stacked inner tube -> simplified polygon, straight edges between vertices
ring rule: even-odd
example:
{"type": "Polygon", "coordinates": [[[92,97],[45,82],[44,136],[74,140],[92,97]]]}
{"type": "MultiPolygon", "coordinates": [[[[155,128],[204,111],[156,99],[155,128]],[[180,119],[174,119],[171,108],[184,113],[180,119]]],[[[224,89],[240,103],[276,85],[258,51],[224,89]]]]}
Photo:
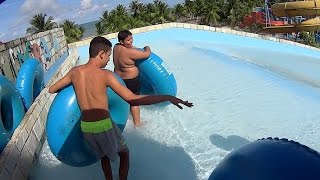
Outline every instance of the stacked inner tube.
{"type": "Polygon", "coordinates": [[[1,75],[0,76],[0,129],[0,152],[1,152],[9,141],[14,131],[18,126],[23,118],[25,114],[25,111],[21,96],[14,86],[5,76],[1,75]]]}
{"type": "Polygon", "coordinates": [[[44,87],[44,73],[41,62],[40,61],[34,58],[30,58],[25,61],[22,65],[19,71],[16,81],[16,88],[20,93],[24,101],[25,108],[28,110],[36,97],[38,96],[44,87]]]}
{"type": "Polygon", "coordinates": [[[217,166],[213,171],[208,180],[286,180],[320,180],[320,154],[316,151],[306,146],[294,141],[283,138],[282,139],[276,138],[267,138],[255,141],[245,145],[240,148],[233,151],[226,156],[217,166]]]}
{"type": "Polygon", "coordinates": [[[16,81],[16,86],[11,82],[4,76],[0,74],[0,152],[2,152],[6,145],[10,141],[12,135],[21,122],[26,112],[44,87],[44,83],[43,70],[41,64],[39,60],[32,58],[28,58],[22,65],[19,71],[16,81]]]}

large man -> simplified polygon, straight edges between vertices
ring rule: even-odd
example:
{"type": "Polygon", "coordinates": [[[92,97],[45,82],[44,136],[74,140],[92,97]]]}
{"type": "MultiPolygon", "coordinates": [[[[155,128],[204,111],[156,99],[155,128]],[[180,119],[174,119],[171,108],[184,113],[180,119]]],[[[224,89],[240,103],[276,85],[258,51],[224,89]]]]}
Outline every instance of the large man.
{"type": "MultiPolygon", "coordinates": [[[[126,85],[134,94],[139,95],[141,87],[138,76],[139,75],[139,71],[135,64],[135,60],[144,59],[149,57],[151,52],[150,47],[146,46],[143,51],[135,49],[133,45],[133,40],[132,33],[127,30],[123,30],[118,33],[118,39],[119,43],[115,45],[113,52],[114,72],[120,76],[124,81],[126,85]]],[[[139,106],[130,106],[130,109],[135,127],[138,127],[145,122],[141,122],[140,115],[140,110],[139,106]]]]}
{"type": "Polygon", "coordinates": [[[90,42],[89,51],[89,55],[90,57],[88,63],[72,68],[66,75],[53,85],[50,87],[49,92],[54,93],[70,84],[73,85],[82,116],[81,124],[80,124],[83,135],[86,140],[92,147],[96,154],[101,160],[102,167],[106,179],[112,180],[112,172],[110,164],[110,160],[115,160],[118,154],[120,157],[120,163],[119,172],[120,180],[126,180],[127,178],[129,167],[129,151],[127,147],[126,142],[122,135],[120,130],[110,117],[107,93],[106,94],[107,87],[111,87],[117,94],[133,106],[144,105],[148,105],[161,102],[168,101],[182,109],[179,103],[183,104],[189,107],[193,107],[193,104],[182,100],[172,96],[161,95],[150,96],[136,95],[134,94],[120,83],[111,71],[101,69],[106,66],[110,58],[112,45],[110,41],[102,37],[96,37],[90,42]]]}

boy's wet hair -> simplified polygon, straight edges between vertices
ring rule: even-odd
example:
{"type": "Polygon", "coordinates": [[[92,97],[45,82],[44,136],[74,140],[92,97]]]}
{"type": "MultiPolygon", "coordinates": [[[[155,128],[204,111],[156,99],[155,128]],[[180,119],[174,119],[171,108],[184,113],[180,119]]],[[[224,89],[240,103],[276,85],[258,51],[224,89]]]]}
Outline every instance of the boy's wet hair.
{"type": "Polygon", "coordinates": [[[118,35],[118,39],[119,43],[120,41],[124,41],[127,37],[132,35],[132,33],[128,30],[123,30],[119,32],[118,35]]]}
{"type": "Polygon", "coordinates": [[[93,38],[90,43],[89,50],[89,54],[90,58],[92,58],[96,57],[99,53],[101,51],[103,51],[108,52],[112,47],[112,43],[107,39],[103,37],[99,36],[98,36],[94,38],[93,38]]]}

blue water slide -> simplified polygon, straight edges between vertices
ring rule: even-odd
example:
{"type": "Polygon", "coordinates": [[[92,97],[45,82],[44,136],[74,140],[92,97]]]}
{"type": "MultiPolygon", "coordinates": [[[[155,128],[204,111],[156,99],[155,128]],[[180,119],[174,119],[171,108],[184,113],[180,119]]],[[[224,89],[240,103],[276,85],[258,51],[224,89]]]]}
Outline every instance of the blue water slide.
{"type": "Polygon", "coordinates": [[[27,111],[32,104],[34,100],[40,93],[44,87],[44,73],[41,62],[38,60],[34,58],[30,58],[26,60],[25,60],[20,69],[16,80],[16,88],[20,93],[24,101],[25,109],[26,107],[27,111]]]}
{"type": "Polygon", "coordinates": [[[146,59],[142,59],[137,61],[136,64],[139,70],[139,77],[142,87],[141,93],[144,94],[168,95],[176,96],[177,92],[177,86],[176,81],[174,75],[162,59],[154,53],[150,53],[152,54],[146,59]]]}
{"type": "Polygon", "coordinates": [[[24,104],[23,106],[22,98],[19,93],[15,88],[13,84],[4,76],[0,74],[0,152],[1,152],[9,141],[14,131],[18,126],[23,118],[25,114],[24,104]]]}
{"type": "Polygon", "coordinates": [[[268,138],[266,139],[261,139],[247,144],[229,153],[215,168],[209,178],[209,180],[283,180],[320,180],[320,154],[316,151],[306,146],[294,141],[283,138],[284,139],[274,138],[268,138]]]}
{"type": "MultiPolygon", "coordinates": [[[[52,103],[48,114],[46,127],[47,137],[48,143],[51,150],[56,157],[62,162],[68,165],[76,167],[81,167],[90,165],[94,163],[98,160],[90,147],[84,140],[81,132],[80,125],[80,118],[81,114],[76,97],[72,84],[58,93],[52,103]]],[[[108,94],[108,98],[109,108],[112,120],[118,125],[121,130],[123,130],[126,124],[128,118],[129,112],[129,104],[116,94],[112,89],[108,88],[106,93],[108,94]]],[[[114,74],[118,78],[119,82],[125,85],[122,79],[118,75],[114,74]]]]}

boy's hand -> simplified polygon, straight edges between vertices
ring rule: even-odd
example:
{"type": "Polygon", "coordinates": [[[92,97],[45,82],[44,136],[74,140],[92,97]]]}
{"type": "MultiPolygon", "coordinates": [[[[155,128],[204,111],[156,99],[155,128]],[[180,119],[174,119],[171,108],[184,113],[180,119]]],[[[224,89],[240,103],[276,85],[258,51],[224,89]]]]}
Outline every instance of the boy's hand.
{"type": "Polygon", "coordinates": [[[149,46],[145,46],[143,49],[146,51],[149,50],[151,50],[149,46]]]}
{"type": "Polygon", "coordinates": [[[188,107],[192,107],[193,105],[193,103],[186,101],[184,101],[178,98],[175,98],[171,100],[171,103],[178,107],[178,108],[183,109],[183,107],[178,104],[180,103],[188,107]]]}

